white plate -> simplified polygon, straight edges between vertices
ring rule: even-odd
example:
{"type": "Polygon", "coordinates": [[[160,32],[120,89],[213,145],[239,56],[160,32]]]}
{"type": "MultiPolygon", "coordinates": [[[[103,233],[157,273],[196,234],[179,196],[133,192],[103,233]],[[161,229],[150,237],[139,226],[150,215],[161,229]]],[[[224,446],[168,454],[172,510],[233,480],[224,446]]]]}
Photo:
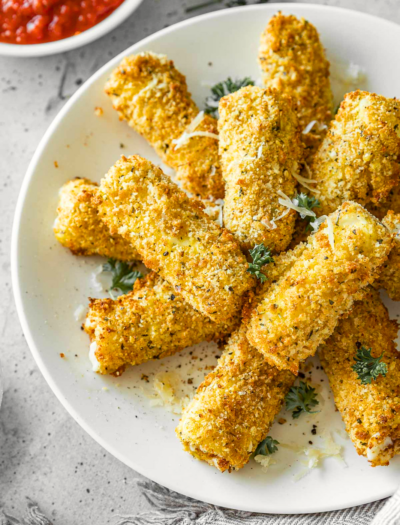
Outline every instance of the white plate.
{"type": "Polygon", "coordinates": [[[77,35],[57,41],[39,44],[20,45],[0,42],[0,55],[18,57],[33,57],[46,56],[68,51],[85,45],[97,39],[106,34],[118,26],[134,12],[143,0],[125,0],[118,8],[102,21],[91,28],[77,35]]]}
{"type": "MultiPolygon", "coordinates": [[[[343,445],[347,469],[331,458],[298,482],[293,479],[302,467],[298,456],[282,447],[276,456],[278,463],[265,473],[253,460],[238,473],[223,474],[183,452],[173,432],[179,418],[160,407],[152,407],[142,392],[142,387],[151,388],[141,379],[142,373],[152,377],[155,371],[171,369],[182,363],[196,386],[204,373],[204,362],[215,362],[215,347],[206,361],[192,359],[194,355],[200,357],[208,350],[195,349],[192,355],[187,351],[168,359],[134,368],[118,379],[93,375],[87,358],[88,340],[74,319],[73,312],[80,303],[87,304],[87,295],[97,296],[90,283],[90,273],[100,262],[99,258],[75,258],[54,240],[52,229],[60,184],[77,175],[98,181],[121,154],[139,153],[157,162],[156,156],[149,146],[124,123],[120,122],[102,88],[108,75],[125,54],[146,50],[166,53],[186,75],[194,97],[201,107],[209,88],[205,84],[225,79],[228,75],[260,77],[257,61],[259,35],[269,19],[278,9],[308,18],[318,28],[330,58],[344,62],[352,61],[367,69],[369,89],[388,96],[399,95],[400,69],[394,66],[393,45],[400,40],[400,28],[392,23],[359,13],[335,8],[293,4],[273,4],[222,11],[187,21],[151,36],[114,59],[91,78],[66,105],[52,124],[39,146],[26,175],[17,208],[13,234],[12,262],[14,291],[20,319],[31,350],[48,383],[68,411],[91,436],[116,457],[142,474],[172,489],[195,498],[227,507],[258,512],[285,513],[319,512],[357,505],[389,496],[397,488],[400,471],[400,458],[396,458],[388,468],[371,468],[365,459],[357,456],[350,441],[336,436],[336,440],[343,445]],[[97,105],[105,109],[102,117],[95,116],[94,109],[97,105]]],[[[287,424],[274,426],[270,433],[283,443],[298,442],[304,444],[311,440],[318,445],[319,441],[310,434],[312,424],[317,424],[319,433],[330,419],[330,428],[341,430],[343,426],[320,371],[311,374],[313,381],[323,385],[324,410],[315,416],[303,417],[295,425],[287,414],[287,424]]],[[[400,310],[394,305],[390,305],[392,317],[400,310]]]]}

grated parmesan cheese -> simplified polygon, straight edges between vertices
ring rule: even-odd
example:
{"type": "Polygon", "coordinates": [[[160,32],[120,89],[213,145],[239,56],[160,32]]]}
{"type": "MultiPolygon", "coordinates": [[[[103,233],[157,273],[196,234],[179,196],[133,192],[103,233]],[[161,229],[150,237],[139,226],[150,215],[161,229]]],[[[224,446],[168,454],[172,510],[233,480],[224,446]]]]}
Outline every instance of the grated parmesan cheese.
{"type": "Polygon", "coordinates": [[[259,454],[258,455],[254,457],[254,460],[262,466],[264,471],[267,471],[270,465],[276,464],[276,462],[272,457],[271,455],[266,456],[259,454]]]}
{"type": "Polygon", "coordinates": [[[308,134],[317,122],[318,121],[314,120],[310,122],[302,132],[302,134],[308,134]]]}
{"type": "Polygon", "coordinates": [[[177,390],[176,386],[179,380],[179,376],[172,372],[160,372],[155,375],[153,383],[154,396],[149,396],[151,406],[162,406],[172,413],[179,415],[181,414],[183,409],[190,403],[191,399],[188,394],[181,397],[177,396],[176,391],[177,390]]]}
{"type": "Polygon", "coordinates": [[[311,131],[314,126],[316,127],[317,131],[321,131],[325,129],[327,129],[327,125],[323,123],[321,123],[315,120],[314,120],[310,122],[302,132],[302,134],[307,134],[311,131]]]}
{"type": "Polygon", "coordinates": [[[326,217],[328,216],[324,215],[317,218],[312,222],[309,223],[313,229],[314,234],[319,228],[319,226],[328,218],[326,217]]]}
{"type": "Polygon", "coordinates": [[[80,304],[75,310],[74,313],[74,317],[75,321],[80,322],[82,322],[85,316],[85,313],[86,309],[84,305],[80,304]]]}
{"type": "Polygon", "coordinates": [[[153,78],[151,82],[145,87],[141,90],[133,97],[132,102],[135,103],[137,102],[138,98],[155,87],[157,86],[158,80],[154,75],[153,78]]]}
{"type": "Polygon", "coordinates": [[[342,447],[336,443],[329,432],[323,432],[320,436],[322,443],[322,447],[305,447],[303,448],[281,443],[282,447],[291,450],[300,456],[300,462],[305,468],[301,469],[293,478],[296,482],[308,475],[313,469],[322,466],[323,459],[330,458],[334,458],[341,463],[343,467],[347,467],[342,455],[342,447]]]}
{"type": "Polygon", "coordinates": [[[322,461],[327,458],[331,457],[334,458],[341,463],[343,467],[347,466],[342,456],[342,447],[334,441],[330,433],[325,431],[320,437],[321,437],[323,444],[322,448],[314,447],[307,447],[298,451],[304,458],[300,461],[306,468],[302,470],[294,476],[294,480],[298,481],[308,474],[314,469],[322,466],[322,461]]]}
{"type": "MultiPolygon", "coordinates": [[[[320,191],[316,189],[309,186],[308,184],[318,184],[320,181],[315,180],[306,178],[298,174],[296,174],[292,173],[292,175],[299,183],[310,191],[316,194],[320,194],[320,191]]],[[[305,167],[309,169],[307,165],[305,167]]]]}
{"type": "MultiPolygon", "coordinates": [[[[329,432],[324,431],[320,436],[322,446],[318,447],[304,447],[293,444],[285,443],[280,442],[280,446],[283,449],[287,449],[299,456],[299,460],[303,467],[293,478],[296,481],[300,480],[314,469],[322,466],[323,460],[327,458],[332,457],[339,461],[345,468],[347,466],[342,456],[342,446],[336,443],[329,432]]],[[[262,466],[265,470],[271,465],[275,464],[277,462],[269,456],[257,455],[253,459],[262,466]]]]}
{"type": "Polygon", "coordinates": [[[219,212],[217,222],[222,228],[223,226],[223,215],[224,201],[223,199],[219,199],[214,202],[219,206],[219,212]]]}
{"type": "Polygon", "coordinates": [[[334,251],[335,246],[334,245],[334,234],[333,225],[330,217],[326,217],[327,225],[327,231],[329,242],[333,251],[334,251]]]}
{"type": "Polygon", "coordinates": [[[192,121],[188,127],[179,138],[172,141],[175,145],[175,149],[179,148],[188,142],[191,137],[200,136],[214,138],[219,141],[219,136],[213,133],[204,131],[195,131],[197,127],[198,127],[205,117],[204,111],[200,111],[193,121],[192,121]]]}
{"type": "Polygon", "coordinates": [[[312,210],[308,210],[308,209],[304,207],[299,206],[294,202],[299,202],[295,199],[291,200],[288,196],[281,191],[280,190],[277,192],[280,197],[278,200],[279,204],[293,210],[297,211],[300,215],[305,216],[316,217],[316,215],[312,210]]]}
{"type": "Polygon", "coordinates": [[[93,288],[96,292],[103,292],[105,291],[104,287],[104,283],[99,280],[99,276],[100,276],[103,270],[103,265],[99,265],[91,274],[90,280],[93,288]]]}
{"type": "Polygon", "coordinates": [[[271,229],[275,229],[277,228],[276,221],[277,221],[283,218],[288,214],[290,210],[288,209],[286,209],[282,214],[275,218],[270,221],[264,220],[259,221],[268,228],[271,229]]]}

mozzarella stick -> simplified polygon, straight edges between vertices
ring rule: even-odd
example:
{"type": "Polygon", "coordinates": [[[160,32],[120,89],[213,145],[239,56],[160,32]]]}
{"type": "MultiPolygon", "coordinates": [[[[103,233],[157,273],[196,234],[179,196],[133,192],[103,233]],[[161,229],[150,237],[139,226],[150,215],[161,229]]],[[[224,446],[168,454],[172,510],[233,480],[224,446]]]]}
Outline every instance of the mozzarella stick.
{"type": "MultiPolygon", "coordinates": [[[[87,179],[76,178],[62,185],[54,228],[55,237],[62,245],[70,249],[74,255],[98,255],[124,261],[140,260],[139,254],[124,238],[118,235],[111,235],[110,231],[98,215],[96,199],[98,195],[98,185],[87,179]]],[[[220,225],[222,221],[221,219],[222,211],[221,206],[209,201],[203,201],[204,211],[220,225]]]]}
{"type": "Polygon", "coordinates": [[[162,170],[145,159],[138,156],[126,158],[122,156],[103,179],[100,186],[101,202],[99,208],[100,215],[110,229],[112,234],[118,233],[136,248],[146,266],[158,273],[197,310],[208,316],[216,323],[224,322],[235,316],[241,308],[243,294],[255,283],[248,271],[248,264],[232,234],[220,227],[204,212],[200,203],[192,200],[163,174],[162,170]]]}
{"type": "Polygon", "coordinates": [[[370,203],[377,203],[388,196],[391,190],[400,182],[400,106],[399,101],[363,91],[355,91],[345,96],[334,121],[332,121],[326,136],[314,157],[311,166],[312,180],[318,183],[312,185],[318,192],[317,196],[321,205],[314,210],[319,216],[331,213],[346,200],[353,200],[363,205],[370,203]]]}
{"type": "Polygon", "coordinates": [[[390,210],[382,222],[394,235],[394,245],[388,257],[388,258],[382,266],[379,278],[374,282],[374,287],[385,289],[390,298],[395,301],[400,301],[400,213],[396,214],[390,210]]]}
{"type": "Polygon", "coordinates": [[[100,219],[95,201],[98,193],[98,186],[89,180],[82,178],[77,178],[64,184],[60,191],[60,195],[56,218],[53,230],[58,241],[75,255],[99,255],[124,261],[132,261],[140,259],[139,255],[129,242],[118,235],[111,235],[109,229],[100,219]]]}
{"type": "Polygon", "coordinates": [[[292,15],[284,15],[280,12],[271,18],[261,38],[259,53],[259,61],[263,74],[264,85],[269,88],[275,88],[283,95],[292,99],[296,108],[302,133],[302,137],[306,145],[306,160],[310,158],[315,151],[325,134],[327,125],[332,118],[333,112],[333,98],[330,86],[329,73],[329,63],[326,59],[324,50],[315,27],[304,19],[299,19],[292,15]]]}
{"type": "Polygon", "coordinates": [[[350,310],[355,300],[359,299],[362,289],[376,278],[380,266],[385,262],[393,244],[392,234],[374,217],[357,203],[345,202],[335,213],[331,214],[321,226],[316,234],[310,236],[300,255],[293,254],[293,264],[276,283],[260,294],[259,301],[252,313],[247,334],[250,343],[263,353],[269,363],[281,369],[290,369],[294,374],[298,373],[299,364],[308,357],[314,355],[318,347],[334,330],[340,317],[350,310]]]}
{"type": "MultiPolygon", "coordinates": [[[[243,313],[245,319],[239,329],[233,333],[225,348],[216,368],[205,379],[198,389],[194,398],[184,411],[176,432],[183,445],[184,449],[197,459],[203,460],[222,471],[240,469],[247,463],[258,445],[267,435],[275,417],[280,410],[286,394],[294,382],[295,376],[287,370],[280,371],[267,363],[261,353],[250,345],[246,337],[246,324],[252,299],[250,296],[245,303],[243,313]]],[[[293,263],[293,253],[282,253],[276,257],[274,262],[263,269],[268,278],[263,288],[271,286],[293,263]]],[[[301,244],[293,252],[298,256],[304,248],[301,244]]]]}
{"type": "Polygon", "coordinates": [[[359,455],[366,457],[372,466],[388,465],[391,458],[400,452],[400,355],[394,342],[397,337],[398,325],[396,321],[389,319],[388,313],[377,292],[369,288],[364,299],[356,304],[350,315],[341,320],[332,336],[321,346],[320,353],[321,362],[333,392],[336,406],[340,412],[349,435],[359,455]],[[362,384],[360,377],[353,368],[356,362],[357,350],[364,349],[371,350],[371,356],[377,358],[383,353],[382,362],[386,364],[387,369],[386,376],[380,374],[368,384],[362,384]]]}
{"type": "Polygon", "coordinates": [[[243,250],[248,250],[262,243],[277,252],[283,251],[290,242],[294,227],[296,212],[279,204],[279,191],[291,197],[294,195],[297,182],[294,176],[298,175],[303,151],[298,129],[298,121],[289,101],[281,98],[277,92],[252,86],[248,86],[221,99],[219,106],[220,153],[226,192],[224,208],[224,224],[236,236],[243,250]]]}
{"type": "Polygon", "coordinates": [[[133,291],[114,300],[108,299],[91,299],[84,327],[91,339],[90,356],[95,371],[101,374],[111,374],[120,375],[127,365],[137,365],[150,360],[164,358],[202,341],[219,341],[232,332],[239,323],[239,316],[219,325],[197,311],[184,301],[180,295],[175,293],[173,287],[152,271],[143,279],[138,279],[135,283],[133,291]]]}
{"type": "Polygon", "coordinates": [[[214,371],[210,373],[199,387],[194,398],[184,411],[176,432],[183,445],[184,449],[197,459],[205,461],[222,472],[240,469],[247,463],[259,443],[266,437],[275,417],[279,413],[286,395],[296,378],[288,371],[281,371],[269,365],[258,351],[248,343],[245,333],[245,326],[243,325],[231,337],[214,371]]]}
{"type": "Polygon", "coordinates": [[[164,55],[146,52],[124,58],[120,65],[113,72],[105,87],[106,93],[110,96],[113,106],[118,112],[120,119],[124,120],[150,143],[164,162],[176,171],[177,177],[187,191],[204,198],[224,198],[224,187],[220,170],[218,151],[217,121],[211,116],[199,111],[188,90],[185,77],[175,68],[174,63],[164,55]]]}

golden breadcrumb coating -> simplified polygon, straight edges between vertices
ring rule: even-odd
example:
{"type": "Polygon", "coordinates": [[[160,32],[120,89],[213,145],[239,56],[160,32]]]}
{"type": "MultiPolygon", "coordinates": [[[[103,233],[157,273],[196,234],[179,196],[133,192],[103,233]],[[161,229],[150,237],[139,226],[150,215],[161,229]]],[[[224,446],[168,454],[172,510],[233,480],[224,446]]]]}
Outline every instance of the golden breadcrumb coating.
{"type": "Polygon", "coordinates": [[[386,198],[382,200],[377,203],[370,203],[365,207],[380,220],[381,220],[386,216],[389,211],[393,211],[395,214],[400,213],[400,185],[397,185],[391,190],[386,198]]]}
{"type": "MultiPolygon", "coordinates": [[[[259,301],[252,314],[247,335],[250,343],[263,353],[267,360],[281,369],[288,368],[294,373],[298,373],[299,364],[309,356],[315,354],[317,348],[334,330],[340,317],[348,311],[359,297],[361,290],[375,279],[379,268],[387,258],[393,243],[392,234],[374,217],[357,203],[346,202],[321,225],[318,232],[310,236],[301,253],[293,252],[293,263],[276,283],[260,294],[259,301]]],[[[267,276],[269,268],[274,264],[266,266],[267,276]]]]}
{"type": "MultiPolygon", "coordinates": [[[[98,185],[87,179],[77,178],[64,184],[60,190],[60,196],[56,219],[54,225],[54,232],[57,239],[62,245],[70,249],[74,255],[99,255],[124,261],[140,260],[140,256],[130,243],[117,234],[112,236],[108,228],[100,218],[97,210],[98,185]]],[[[203,201],[204,210],[216,223],[221,223],[221,207],[212,201],[203,201]]]]}
{"type": "Polygon", "coordinates": [[[254,280],[248,272],[248,264],[232,234],[220,227],[203,211],[201,203],[191,199],[165,176],[160,168],[138,155],[127,158],[122,156],[103,179],[100,186],[101,202],[98,212],[113,234],[118,233],[132,244],[140,254],[145,265],[158,273],[166,280],[196,309],[209,317],[215,322],[224,322],[236,315],[241,308],[243,294],[254,284],[254,280]]]}
{"type": "Polygon", "coordinates": [[[181,145],[175,143],[189,127],[199,113],[199,110],[188,91],[185,77],[175,68],[174,63],[164,55],[146,52],[124,58],[120,65],[113,72],[105,87],[105,91],[110,97],[114,107],[118,112],[121,120],[125,120],[152,145],[163,161],[176,171],[178,179],[189,192],[204,198],[224,198],[224,186],[221,175],[218,154],[218,137],[212,136],[217,134],[217,120],[206,114],[194,131],[213,135],[195,135],[181,145]]]}
{"type": "Polygon", "coordinates": [[[114,300],[108,299],[91,299],[84,327],[91,339],[91,351],[98,363],[97,373],[106,374],[121,374],[126,365],[137,365],[152,359],[159,359],[166,357],[204,340],[219,340],[231,333],[235,326],[239,324],[239,316],[231,318],[230,322],[217,325],[207,317],[196,311],[177,294],[171,286],[152,271],[145,278],[136,280],[133,291],[114,300]]]}
{"type": "Polygon", "coordinates": [[[346,200],[353,200],[363,205],[372,202],[376,203],[388,196],[392,188],[398,184],[400,179],[400,106],[399,101],[363,91],[356,91],[345,95],[335,119],[331,122],[328,133],[315,155],[311,167],[312,179],[319,182],[313,186],[320,192],[317,196],[321,203],[320,207],[315,209],[317,216],[326,215],[332,212],[346,200]]]}
{"type": "Polygon", "coordinates": [[[400,301],[400,213],[396,214],[390,210],[382,222],[394,235],[394,245],[385,263],[382,265],[379,277],[374,283],[374,287],[378,288],[384,288],[392,300],[396,301],[400,301]]]}
{"type": "Polygon", "coordinates": [[[302,159],[303,149],[299,134],[298,121],[289,101],[281,98],[276,91],[249,86],[221,99],[219,109],[220,154],[226,193],[224,205],[224,224],[235,236],[243,249],[248,250],[261,243],[277,252],[283,251],[290,242],[294,226],[296,212],[281,205],[278,201],[281,196],[276,192],[280,191],[292,198],[298,181],[291,174],[299,175],[299,163],[302,159]]]}
{"type": "Polygon", "coordinates": [[[288,371],[281,371],[269,365],[258,351],[248,343],[245,333],[246,328],[243,324],[231,337],[214,371],[210,373],[199,387],[194,398],[184,411],[176,432],[183,445],[184,449],[197,459],[205,461],[222,472],[240,469],[247,463],[259,443],[266,437],[275,417],[280,410],[286,395],[296,378],[288,371]]]}
{"type": "Polygon", "coordinates": [[[62,245],[70,249],[74,255],[99,255],[124,261],[132,261],[140,259],[136,250],[124,239],[118,235],[111,235],[109,230],[98,215],[97,204],[94,202],[98,193],[98,186],[87,179],[77,178],[64,184],[61,188],[56,220],[53,227],[56,238],[62,245]]]}
{"type": "MultiPolygon", "coordinates": [[[[244,302],[243,316],[244,320],[241,326],[231,337],[214,371],[208,375],[198,389],[194,398],[184,411],[176,432],[186,451],[196,458],[207,462],[222,471],[238,469],[246,464],[259,443],[266,437],[276,414],[279,412],[285,396],[296,378],[290,371],[281,371],[267,363],[261,353],[250,345],[246,337],[246,325],[255,295],[251,292],[244,302]]],[[[264,291],[281,277],[293,261],[293,254],[289,252],[275,256],[275,263],[266,266],[262,269],[268,278],[263,287],[264,291]]],[[[305,246],[301,245],[295,248],[295,255],[299,256],[305,246]]]]}
{"type": "Polygon", "coordinates": [[[350,315],[341,320],[332,336],[321,346],[320,353],[321,363],[328,377],[334,396],[335,403],[344,421],[348,433],[359,455],[366,457],[372,466],[388,465],[391,458],[400,452],[400,355],[394,342],[397,337],[398,323],[391,319],[377,292],[369,288],[362,301],[356,303],[350,315]],[[363,385],[352,367],[355,363],[354,359],[357,354],[357,348],[371,349],[371,355],[376,358],[383,353],[382,361],[386,363],[388,370],[386,376],[379,376],[369,384],[363,385]]]}
{"type": "Polygon", "coordinates": [[[326,59],[324,50],[315,27],[303,18],[299,19],[292,15],[284,15],[280,12],[271,18],[261,38],[259,53],[259,62],[263,72],[263,80],[266,87],[275,88],[282,95],[292,98],[299,118],[301,130],[306,132],[312,124],[311,130],[301,135],[306,145],[306,159],[310,158],[326,133],[326,126],[333,117],[333,98],[330,86],[329,73],[329,63],[326,59]]]}

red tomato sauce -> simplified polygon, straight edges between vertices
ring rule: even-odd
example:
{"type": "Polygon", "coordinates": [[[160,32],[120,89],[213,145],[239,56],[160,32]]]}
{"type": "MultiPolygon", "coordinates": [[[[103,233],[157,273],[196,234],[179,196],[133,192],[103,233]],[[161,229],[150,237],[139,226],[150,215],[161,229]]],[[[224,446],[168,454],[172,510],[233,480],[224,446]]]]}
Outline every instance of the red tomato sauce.
{"type": "Polygon", "coordinates": [[[0,0],[0,41],[13,44],[36,44],[61,40],[78,34],[96,25],[112,13],[124,0],[0,0]]]}

